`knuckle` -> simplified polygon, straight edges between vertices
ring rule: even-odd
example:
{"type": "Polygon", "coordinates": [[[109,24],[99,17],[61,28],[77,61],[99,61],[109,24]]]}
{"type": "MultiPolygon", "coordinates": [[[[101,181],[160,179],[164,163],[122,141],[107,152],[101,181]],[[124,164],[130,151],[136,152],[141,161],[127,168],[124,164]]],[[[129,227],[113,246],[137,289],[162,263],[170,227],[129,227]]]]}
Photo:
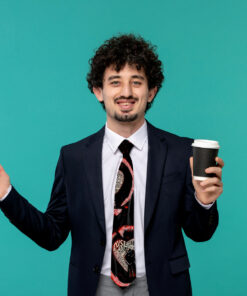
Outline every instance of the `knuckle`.
{"type": "Polygon", "coordinates": [[[222,183],[220,178],[218,178],[216,184],[219,186],[221,186],[222,183]]]}
{"type": "Polygon", "coordinates": [[[218,177],[214,177],[212,181],[212,184],[218,184],[219,182],[219,181],[218,177]]]}
{"type": "Polygon", "coordinates": [[[215,192],[217,188],[216,186],[212,186],[211,189],[212,192],[215,192]]]}

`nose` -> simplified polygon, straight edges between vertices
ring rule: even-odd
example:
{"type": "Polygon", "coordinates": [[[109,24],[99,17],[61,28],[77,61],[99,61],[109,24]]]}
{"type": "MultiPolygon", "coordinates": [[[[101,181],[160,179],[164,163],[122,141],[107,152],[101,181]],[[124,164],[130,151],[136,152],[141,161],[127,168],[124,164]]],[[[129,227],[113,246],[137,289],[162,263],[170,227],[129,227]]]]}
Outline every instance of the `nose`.
{"type": "Polygon", "coordinates": [[[128,83],[127,83],[123,85],[121,91],[121,96],[127,97],[132,96],[132,89],[130,84],[128,83]]]}

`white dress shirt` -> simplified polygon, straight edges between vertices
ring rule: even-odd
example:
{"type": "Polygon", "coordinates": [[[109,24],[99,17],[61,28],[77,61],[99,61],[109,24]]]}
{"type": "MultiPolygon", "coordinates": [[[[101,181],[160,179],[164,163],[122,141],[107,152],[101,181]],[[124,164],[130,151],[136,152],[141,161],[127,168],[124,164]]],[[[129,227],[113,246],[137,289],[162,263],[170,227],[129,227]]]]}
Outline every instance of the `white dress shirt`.
{"type": "MultiPolygon", "coordinates": [[[[146,120],[143,125],[133,134],[127,139],[134,145],[130,152],[130,156],[133,164],[134,180],[134,228],[135,248],[136,270],[136,277],[141,277],[146,274],[144,252],[144,217],[145,195],[146,186],[147,164],[148,146],[147,127],[146,120]]],[[[112,232],[113,222],[114,200],[116,179],[118,170],[123,156],[118,147],[125,138],[110,130],[106,123],[105,130],[105,134],[103,143],[102,160],[103,183],[104,203],[105,211],[106,233],[107,236],[105,253],[101,273],[108,276],[112,275],[111,274],[112,232]]]]}

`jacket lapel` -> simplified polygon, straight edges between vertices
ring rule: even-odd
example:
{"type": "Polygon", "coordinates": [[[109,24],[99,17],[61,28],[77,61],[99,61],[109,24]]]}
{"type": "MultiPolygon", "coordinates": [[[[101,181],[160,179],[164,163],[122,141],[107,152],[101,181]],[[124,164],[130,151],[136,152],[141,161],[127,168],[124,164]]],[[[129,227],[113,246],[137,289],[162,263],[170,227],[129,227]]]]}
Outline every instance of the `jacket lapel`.
{"type": "Polygon", "coordinates": [[[106,233],[105,226],[104,200],[103,191],[102,167],[102,151],[104,135],[105,130],[105,126],[91,137],[89,141],[86,146],[85,153],[84,162],[85,160],[85,166],[87,170],[87,183],[89,184],[88,188],[90,191],[89,197],[91,198],[99,224],[104,234],[106,233]]]}
{"type": "Polygon", "coordinates": [[[146,232],[152,216],[157,200],[161,183],[161,179],[163,174],[167,153],[167,144],[164,137],[160,136],[157,132],[158,130],[147,121],[148,135],[148,161],[147,168],[146,191],[145,207],[144,218],[144,233],[146,232]]]}

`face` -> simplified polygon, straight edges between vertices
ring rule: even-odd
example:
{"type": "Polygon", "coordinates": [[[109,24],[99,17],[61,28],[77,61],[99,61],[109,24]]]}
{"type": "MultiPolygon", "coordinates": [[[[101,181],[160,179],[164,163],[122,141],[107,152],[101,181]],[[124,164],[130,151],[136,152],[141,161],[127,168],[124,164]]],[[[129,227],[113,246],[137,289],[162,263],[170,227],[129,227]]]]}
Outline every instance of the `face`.
{"type": "Polygon", "coordinates": [[[111,124],[117,124],[125,122],[130,123],[144,122],[144,118],[147,102],[151,102],[156,94],[157,88],[150,89],[149,91],[147,78],[143,69],[137,70],[135,65],[126,64],[118,73],[113,66],[106,68],[103,79],[103,88],[94,88],[94,93],[99,101],[104,103],[107,115],[107,122],[111,124]]]}

